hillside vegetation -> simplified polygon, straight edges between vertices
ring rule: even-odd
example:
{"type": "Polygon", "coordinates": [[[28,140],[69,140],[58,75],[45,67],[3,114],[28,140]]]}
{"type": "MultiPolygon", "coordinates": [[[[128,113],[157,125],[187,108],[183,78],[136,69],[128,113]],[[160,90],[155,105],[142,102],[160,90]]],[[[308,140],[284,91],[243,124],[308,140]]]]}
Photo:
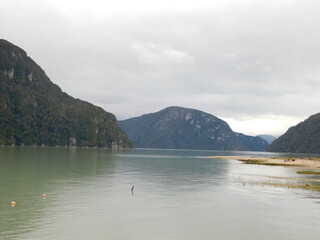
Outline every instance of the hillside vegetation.
{"type": "Polygon", "coordinates": [[[137,147],[146,148],[189,149],[214,150],[242,150],[263,151],[269,144],[259,137],[253,137],[233,132],[226,122],[210,114],[198,110],[180,107],[169,107],[156,113],[152,113],[129,119],[123,121],[119,121],[120,126],[127,134],[137,147]]]}
{"type": "Polygon", "coordinates": [[[283,152],[306,153],[320,153],[320,113],[311,116],[307,119],[299,124],[288,129],[287,132],[274,141],[268,148],[267,151],[278,152],[283,152]]]}
{"type": "Polygon", "coordinates": [[[75,99],[64,92],[56,85],[52,83],[43,70],[28,56],[24,50],[4,40],[0,40],[0,144],[9,145],[32,145],[67,146],[70,138],[76,138],[76,142],[77,146],[99,147],[111,147],[113,142],[125,147],[132,147],[131,142],[117,124],[116,118],[113,114],[106,112],[101,108],[87,102],[77,99],[75,99]]]}

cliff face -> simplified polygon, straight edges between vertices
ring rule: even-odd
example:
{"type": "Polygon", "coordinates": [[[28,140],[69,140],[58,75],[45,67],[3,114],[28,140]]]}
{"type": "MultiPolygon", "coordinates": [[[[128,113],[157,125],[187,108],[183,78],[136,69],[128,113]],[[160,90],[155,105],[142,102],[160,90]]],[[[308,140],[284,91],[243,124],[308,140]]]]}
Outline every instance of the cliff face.
{"type": "Polygon", "coordinates": [[[103,147],[112,147],[112,142],[120,143],[125,147],[132,147],[131,142],[117,124],[116,118],[113,114],[106,112],[101,108],[79,99],[75,99],[62,91],[57,85],[53,84],[42,69],[28,56],[24,50],[4,40],[0,40],[0,144],[31,145],[35,145],[63,146],[68,145],[70,138],[76,138],[76,146],[103,147]]]}
{"type": "Polygon", "coordinates": [[[310,116],[310,117],[297,125],[292,127],[287,130],[287,132],[274,141],[267,149],[267,151],[278,152],[283,152],[306,153],[320,153],[320,113],[310,116]]]}
{"type": "MultiPolygon", "coordinates": [[[[197,110],[179,107],[170,107],[161,111],[122,121],[119,121],[119,124],[123,130],[127,133],[130,139],[135,143],[137,147],[148,148],[187,149],[218,150],[254,150],[247,144],[243,144],[247,139],[248,136],[241,134],[242,138],[240,139],[237,134],[233,132],[227,123],[220,119],[210,114],[197,110]]],[[[265,141],[259,138],[263,143],[268,145],[265,141]]],[[[265,149],[259,148],[261,151],[265,149]]],[[[255,139],[252,140],[254,143],[255,139]]]]}

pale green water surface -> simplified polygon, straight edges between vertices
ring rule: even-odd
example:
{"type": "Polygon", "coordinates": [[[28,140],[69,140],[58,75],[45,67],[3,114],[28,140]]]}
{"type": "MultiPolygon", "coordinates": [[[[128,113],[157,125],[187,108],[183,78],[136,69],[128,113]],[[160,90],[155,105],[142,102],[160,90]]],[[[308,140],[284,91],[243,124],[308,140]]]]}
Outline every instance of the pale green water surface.
{"type": "Polygon", "coordinates": [[[35,148],[27,147],[0,147],[0,239],[37,240],[81,240],[124,239],[182,240],[218,239],[257,240],[272,239],[287,240],[291,239],[318,240],[320,236],[320,193],[297,189],[282,188],[260,184],[266,181],[288,181],[269,178],[273,176],[297,177],[295,170],[291,168],[243,164],[237,161],[202,158],[200,156],[254,154],[250,153],[164,150],[144,150],[138,149],[119,152],[112,152],[105,150],[91,149],[35,148]],[[16,207],[10,207],[10,201],[16,201],[16,207]],[[134,185],[134,194],[129,190],[134,185]],[[47,198],[41,197],[45,193],[47,198]]]}

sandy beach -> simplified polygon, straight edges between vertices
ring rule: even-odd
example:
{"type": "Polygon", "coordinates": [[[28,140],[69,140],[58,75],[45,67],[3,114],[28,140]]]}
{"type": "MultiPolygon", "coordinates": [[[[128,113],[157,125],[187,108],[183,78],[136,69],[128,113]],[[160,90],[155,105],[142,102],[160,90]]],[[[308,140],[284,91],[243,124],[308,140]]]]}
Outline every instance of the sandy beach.
{"type": "Polygon", "coordinates": [[[227,159],[232,159],[242,161],[249,164],[273,165],[280,166],[304,167],[307,168],[317,170],[315,169],[320,169],[320,158],[299,158],[277,157],[267,157],[245,156],[211,156],[208,158],[227,159]]]}

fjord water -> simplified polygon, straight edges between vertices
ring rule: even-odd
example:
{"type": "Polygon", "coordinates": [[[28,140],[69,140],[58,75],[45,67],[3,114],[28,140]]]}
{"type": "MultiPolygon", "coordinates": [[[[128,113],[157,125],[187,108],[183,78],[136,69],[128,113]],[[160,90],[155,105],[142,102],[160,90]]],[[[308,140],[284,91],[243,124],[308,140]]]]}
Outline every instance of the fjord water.
{"type": "Polygon", "coordinates": [[[100,149],[72,149],[56,148],[0,147],[0,239],[39,240],[46,239],[50,240],[65,239],[71,240],[104,239],[191,239],[260,239],[309,239],[320,239],[320,196],[318,192],[276,187],[262,184],[266,181],[280,181],[269,177],[298,177],[292,168],[243,164],[237,161],[203,158],[203,156],[253,154],[247,153],[200,151],[158,150],[143,150],[139,149],[114,152],[100,149]],[[10,205],[11,200],[17,202],[14,207],[10,205]],[[130,192],[133,185],[134,191],[130,192]]]}

